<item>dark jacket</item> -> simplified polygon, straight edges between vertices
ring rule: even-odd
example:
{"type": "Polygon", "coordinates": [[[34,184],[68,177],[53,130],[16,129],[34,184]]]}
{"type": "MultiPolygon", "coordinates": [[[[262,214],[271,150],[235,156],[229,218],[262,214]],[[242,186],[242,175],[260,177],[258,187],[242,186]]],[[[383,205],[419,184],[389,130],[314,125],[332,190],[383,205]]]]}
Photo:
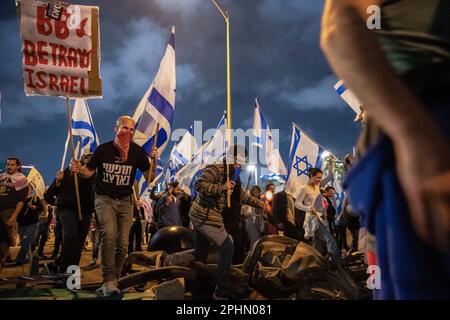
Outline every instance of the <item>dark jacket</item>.
{"type": "MultiPolygon", "coordinates": [[[[49,204],[57,206],[58,210],[69,210],[77,212],[77,206],[74,179],[68,168],[64,172],[64,177],[59,186],[56,185],[56,178],[52,183],[46,192],[44,196],[45,199],[49,204]]],[[[95,176],[88,178],[82,178],[78,175],[78,182],[82,215],[91,215],[94,210],[94,193],[93,188],[95,181],[95,176]]]]}
{"type": "Polygon", "coordinates": [[[39,218],[41,214],[44,209],[43,201],[38,197],[37,196],[35,197],[29,198],[22,209],[17,218],[17,223],[21,226],[25,226],[35,224],[39,222],[39,218]],[[33,205],[36,206],[36,209],[33,209],[29,206],[33,205]]]}
{"type": "MultiPolygon", "coordinates": [[[[190,209],[189,216],[194,226],[198,226],[202,224],[211,225],[219,227],[224,227],[224,221],[223,214],[225,214],[227,203],[227,193],[224,184],[226,181],[226,166],[222,164],[212,165],[207,166],[199,178],[195,183],[195,188],[198,194],[190,209]]],[[[240,197],[240,204],[246,204],[255,207],[259,207],[260,200],[242,191],[240,197]]]]}

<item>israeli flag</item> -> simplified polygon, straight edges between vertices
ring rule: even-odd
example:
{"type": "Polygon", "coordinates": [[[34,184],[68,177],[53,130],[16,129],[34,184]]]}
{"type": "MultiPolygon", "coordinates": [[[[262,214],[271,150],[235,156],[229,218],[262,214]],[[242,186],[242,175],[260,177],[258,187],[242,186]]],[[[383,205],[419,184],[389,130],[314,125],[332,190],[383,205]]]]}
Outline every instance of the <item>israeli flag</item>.
{"type": "Polygon", "coordinates": [[[334,87],[339,96],[349,105],[356,114],[357,115],[353,121],[357,121],[358,118],[361,113],[361,103],[351,90],[346,87],[342,79],[336,83],[334,87]]]}
{"type": "Polygon", "coordinates": [[[225,112],[220,120],[215,132],[211,139],[203,144],[197,151],[190,162],[184,166],[181,170],[176,173],[175,178],[179,183],[179,186],[187,193],[194,197],[196,196],[194,185],[196,181],[203,171],[208,165],[220,162],[226,153],[227,147],[226,137],[227,129],[226,113],[225,112]]]}
{"type": "Polygon", "coordinates": [[[168,175],[166,174],[167,181],[173,181],[176,173],[184,166],[189,162],[196,153],[198,148],[197,143],[193,134],[193,130],[192,125],[187,133],[185,133],[179,143],[174,145],[170,154],[169,161],[167,165],[167,169],[168,175]]]}
{"type": "Polygon", "coordinates": [[[335,207],[338,215],[342,211],[342,207],[345,196],[345,193],[340,183],[335,179],[333,181],[333,186],[335,190],[335,198],[334,196],[335,207]]]}
{"type": "MultiPolygon", "coordinates": [[[[140,197],[144,192],[145,192],[148,187],[147,178],[138,168],[136,171],[135,181],[137,182],[137,187],[138,185],[137,191],[140,197]]],[[[162,163],[158,158],[157,163],[156,174],[156,178],[153,180],[157,182],[162,175],[163,171],[163,167],[162,163]]]]}
{"type": "Polygon", "coordinates": [[[96,133],[92,118],[90,112],[89,108],[85,99],[76,99],[75,104],[72,115],[72,133],[74,137],[78,137],[80,140],[80,154],[92,153],[97,147],[100,144],[98,136],[96,133]]]}
{"type": "MultiPolygon", "coordinates": [[[[72,134],[74,139],[75,151],[75,156],[78,160],[83,155],[87,153],[92,153],[97,147],[100,144],[98,136],[95,129],[91,114],[87,103],[85,99],[75,99],[75,104],[72,113],[72,134]]],[[[64,168],[67,152],[70,140],[70,136],[68,132],[66,140],[64,152],[61,165],[61,172],[64,168]]]]}
{"type": "Polygon", "coordinates": [[[253,138],[253,146],[257,147],[262,149],[265,159],[265,164],[270,172],[281,175],[286,175],[287,171],[286,167],[281,157],[279,150],[275,145],[273,141],[271,131],[267,123],[265,118],[262,113],[258,102],[255,97],[255,106],[253,122],[253,128],[252,132],[253,138]]]}
{"type": "Polygon", "coordinates": [[[296,198],[301,187],[309,181],[309,170],[312,168],[321,168],[323,161],[322,155],[325,150],[302,130],[297,124],[293,123],[293,127],[289,158],[288,177],[285,189],[292,197],[296,198]]]}
{"type": "Polygon", "coordinates": [[[163,152],[169,141],[173,122],[175,103],[176,81],[175,50],[175,27],[172,27],[172,32],[158,71],[155,78],[137,107],[133,117],[136,122],[136,126],[133,141],[137,144],[143,147],[147,154],[150,154],[157,134],[157,146],[159,154],[163,152]],[[156,130],[159,123],[158,133],[156,130]]]}

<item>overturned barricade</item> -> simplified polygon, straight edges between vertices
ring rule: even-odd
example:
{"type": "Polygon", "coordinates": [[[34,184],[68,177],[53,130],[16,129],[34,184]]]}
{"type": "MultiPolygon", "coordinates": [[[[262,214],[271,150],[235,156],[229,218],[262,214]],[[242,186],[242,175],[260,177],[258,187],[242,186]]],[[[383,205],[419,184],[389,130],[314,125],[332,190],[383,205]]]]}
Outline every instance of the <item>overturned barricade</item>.
{"type": "MultiPolygon", "coordinates": [[[[263,237],[257,241],[248,253],[243,264],[232,266],[230,284],[231,293],[233,299],[329,299],[333,300],[356,299],[367,299],[371,296],[365,285],[367,277],[365,264],[360,255],[351,255],[343,259],[345,270],[334,265],[318,251],[307,244],[284,236],[271,235],[263,237]]],[[[196,260],[194,255],[192,231],[182,227],[170,227],[155,234],[149,246],[150,251],[132,253],[126,259],[121,277],[118,282],[122,295],[102,299],[150,299],[154,300],[181,299],[211,299],[215,287],[217,267],[217,250],[212,246],[206,264],[196,260]]],[[[0,289],[0,299],[10,298],[57,299],[99,299],[94,292],[102,283],[82,283],[81,290],[70,290],[65,287],[66,277],[50,277],[43,275],[34,275],[27,277],[0,279],[0,284],[4,283],[8,289],[0,289]]]]}
{"type": "MultiPolygon", "coordinates": [[[[343,269],[333,265],[315,249],[303,242],[282,236],[271,235],[263,237],[256,242],[248,254],[243,264],[233,266],[231,272],[231,291],[234,298],[240,299],[360,299],[360,290],[353,279],[343,269]]],[[[178,252],[168,253],[162,250],[149,252],[134,252],[127,258],[124,268],[125,275],[119,281],[119,287],[123,289],[133,287],[144,290],[168,281],[183,278],[185,289],[187,293],[186,297],[194,299],[207,299],[211,297],[215,285],[216,263],[216,254],[213,249],[208,258],[208,264],[204,264],[195,260],[192,248],[178,252]],[[148,269],[144,271],[136,272],[131,268],[135,264],[148,269]]]]}

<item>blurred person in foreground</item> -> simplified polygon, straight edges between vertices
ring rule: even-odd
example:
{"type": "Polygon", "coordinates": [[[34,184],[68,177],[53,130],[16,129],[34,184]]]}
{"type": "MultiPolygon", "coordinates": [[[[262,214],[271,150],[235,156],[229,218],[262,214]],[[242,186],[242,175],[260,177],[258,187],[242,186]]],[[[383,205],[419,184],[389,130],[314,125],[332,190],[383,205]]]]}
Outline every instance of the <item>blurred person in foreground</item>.
{"type": "Polygon", "coordinates": [[[450,130],[450,47],[450,21],[448,17],[450,2],[442,0],[423,1],[419,0],[326,0],[322,22],[321,46],[332,68],[360,100],[366,113],[366,123],[358,144],[359,159],[350,172],[345,183],[352,208],[363,216],[369,231],[376,236],[376,261],[382,282],[375,287],[374,294],[375,299],[450,299],[450,130]],[[371,18],[367,13],[370,5],[376,5],[380,7],[381,29],[369,30],[371,18]]]}

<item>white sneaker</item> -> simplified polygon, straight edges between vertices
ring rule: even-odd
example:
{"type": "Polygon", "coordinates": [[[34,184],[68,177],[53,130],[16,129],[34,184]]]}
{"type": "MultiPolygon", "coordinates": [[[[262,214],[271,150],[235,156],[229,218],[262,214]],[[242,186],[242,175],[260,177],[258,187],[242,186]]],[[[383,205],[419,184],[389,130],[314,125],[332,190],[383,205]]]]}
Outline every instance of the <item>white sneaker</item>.
{"type": "Polygon", "coordinates": [[[104,283],[103,284],[96,292],[100,295],[105,297],[117,294],[120,294],[120,291],[117,286],[115,280],[111,280],[104,283]]]}

